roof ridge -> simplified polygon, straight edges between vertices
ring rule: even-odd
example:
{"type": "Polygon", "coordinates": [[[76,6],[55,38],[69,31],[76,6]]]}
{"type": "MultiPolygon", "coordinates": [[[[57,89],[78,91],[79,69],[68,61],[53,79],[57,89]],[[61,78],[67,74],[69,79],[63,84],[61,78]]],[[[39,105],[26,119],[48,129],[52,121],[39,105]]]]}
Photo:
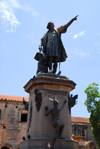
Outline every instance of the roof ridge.
{"type": "Polygon", "coordinates": [[[18,96],[6,95],[0,95],[0,99],[2,100],[6,100],[4,101],[8,100],[19,101],[23,101],[23,97],[26,101],[29,101],[29,97],[18,96]]]}
{"type": "Polygon", "coordinates": [[[80,117],[72,116],[70,117],[81,118],[85,118],[89,119],[90,118],[84,117],[80,117]]]}
{"type": "Polygon", "coordinates": [[[90,123],[89,120],[89,118],[83,117],[75,117],[71,116],[71,122],[72,122],[76,123],[74,122],[79,123],[90,123]]]}

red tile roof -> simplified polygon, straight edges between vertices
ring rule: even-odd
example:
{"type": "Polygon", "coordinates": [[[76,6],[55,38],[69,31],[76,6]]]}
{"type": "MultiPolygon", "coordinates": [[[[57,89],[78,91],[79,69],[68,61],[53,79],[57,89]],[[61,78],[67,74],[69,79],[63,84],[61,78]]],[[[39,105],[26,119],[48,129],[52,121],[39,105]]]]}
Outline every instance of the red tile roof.
{"type": "Polygon", "coordinates": [[[72,115],[71,120],[71,122],[74,123],[90,123],[89,120],[89,118],[79,117],[73,117],[72,115]]]}
{"type": "MultiPolygon", "coordinates": [[[[18,101],[23,101],[23,97],[19,96],[14,96],[4,95],[0,95],[0,99],[4,98],[2,99],[5,100],[5,99],[9,100],[7,99],[12,100],[10,99],[18,101]]],[[[27,101],[29,101],[29,97],[24,97],[25,101],[29,102],[27,101]]]]}

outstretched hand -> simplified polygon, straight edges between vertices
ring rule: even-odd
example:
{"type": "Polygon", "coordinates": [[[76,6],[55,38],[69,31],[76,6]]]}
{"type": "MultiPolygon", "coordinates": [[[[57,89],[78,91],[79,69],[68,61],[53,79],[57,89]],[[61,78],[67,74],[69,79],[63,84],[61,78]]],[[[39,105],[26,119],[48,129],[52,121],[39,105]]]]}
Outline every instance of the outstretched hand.
{"type": "Polygon", "coordinates": [[[74,17],[73,20],[77,20],[77,17],[80,15],[78,15],[74,17]]]}

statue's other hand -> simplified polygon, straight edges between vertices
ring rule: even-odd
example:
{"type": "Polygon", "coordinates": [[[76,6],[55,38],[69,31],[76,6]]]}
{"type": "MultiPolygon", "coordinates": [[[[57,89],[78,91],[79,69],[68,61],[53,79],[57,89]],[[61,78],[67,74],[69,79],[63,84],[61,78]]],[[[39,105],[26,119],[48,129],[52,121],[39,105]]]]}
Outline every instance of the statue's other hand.
{"type": "Polygon", "coordinates": [[[66,101],[65,99],[64,103],[68,102],[66,101]]]}
{"type": "Polygon", "coordinates": [[[45,106],[45,110],[48,110],[48,108],[49,107],[45,106]]]}
{"type": "Polygon", "coordinates": [[[42,50],[42,46],[40,44],[39,46],[39,50],[42,50]]]}

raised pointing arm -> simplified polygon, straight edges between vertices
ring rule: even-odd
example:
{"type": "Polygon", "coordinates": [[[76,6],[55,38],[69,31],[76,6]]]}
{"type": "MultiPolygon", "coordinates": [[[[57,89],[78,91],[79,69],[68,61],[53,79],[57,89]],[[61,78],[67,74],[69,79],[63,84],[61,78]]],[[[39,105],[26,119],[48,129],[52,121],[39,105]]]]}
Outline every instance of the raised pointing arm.
{"type": "Polygon", "coordinates": [[[68,27],[73,23],[73,21],[77,20],[78,15],[76,16],[72,19],[66,24],[62,26],[57,28],[58,32],[61,33],[65,33],[66,32],[68,27]]]}

